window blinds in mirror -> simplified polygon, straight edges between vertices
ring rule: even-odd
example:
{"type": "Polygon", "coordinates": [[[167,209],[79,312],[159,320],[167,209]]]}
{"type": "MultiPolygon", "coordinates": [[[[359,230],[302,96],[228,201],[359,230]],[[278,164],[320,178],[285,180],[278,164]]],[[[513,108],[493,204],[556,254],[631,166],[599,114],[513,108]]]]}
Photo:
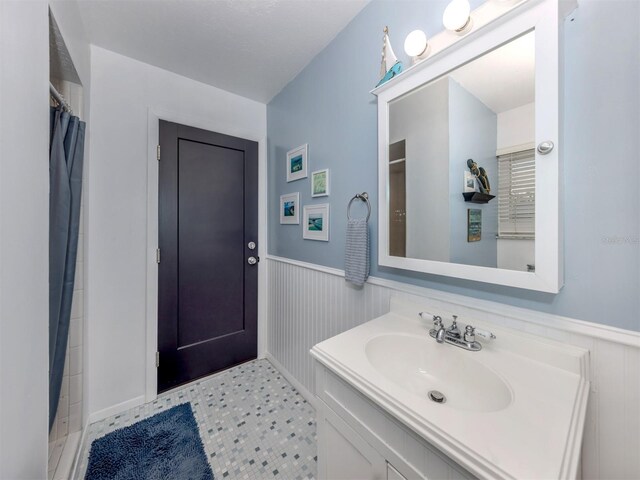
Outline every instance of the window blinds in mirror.
{"type": "Polygon", "coordinates": [[[535,149],[531,149],[498,156],[498,215],[499,219],[498,232],[498,238],[534,239],[535,225],[535,149]]]}

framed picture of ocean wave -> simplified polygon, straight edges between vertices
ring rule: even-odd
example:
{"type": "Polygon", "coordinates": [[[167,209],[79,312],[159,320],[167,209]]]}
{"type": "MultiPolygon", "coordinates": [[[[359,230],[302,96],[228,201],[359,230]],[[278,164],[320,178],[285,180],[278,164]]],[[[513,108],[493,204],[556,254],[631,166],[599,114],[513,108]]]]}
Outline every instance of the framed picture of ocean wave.
{"type": "Polygon", "coordinates": [[[323,241],[329,241],[329,229],[330,225],[329,218],[329,204],[318,204],[314,205],[308,205],[304,206],[303,223],[303,238],[305,239],[323,241]]]}
{"type": "Polygon", "coordinates": [[[286,194],[280,196],[280,224],[299,224],[299,191],[294,193],[286,194]]]}
{"type": "Polygon", "coordinates": [[[288,152],[286,156],[286,170],[287,182],[290,182],[307,177],[308,153],[308,144],[304,144],[288,152]]]}

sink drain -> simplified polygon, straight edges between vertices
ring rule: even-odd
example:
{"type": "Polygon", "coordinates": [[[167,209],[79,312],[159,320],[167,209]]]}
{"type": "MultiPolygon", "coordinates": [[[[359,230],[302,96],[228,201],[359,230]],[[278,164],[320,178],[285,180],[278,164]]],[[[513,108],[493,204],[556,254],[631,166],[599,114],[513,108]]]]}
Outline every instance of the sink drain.
{"type": "Polygon", "coordinates": [[[446,398],[444,394],[438,391],[434,390],[428,392],[429,399],[437,403],[444,403],[446,402],[446,398]]]}

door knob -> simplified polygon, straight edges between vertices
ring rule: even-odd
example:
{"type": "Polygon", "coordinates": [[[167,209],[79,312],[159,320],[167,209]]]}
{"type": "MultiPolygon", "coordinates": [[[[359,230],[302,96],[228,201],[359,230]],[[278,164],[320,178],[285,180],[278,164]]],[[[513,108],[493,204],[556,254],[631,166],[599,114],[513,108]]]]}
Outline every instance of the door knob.
{"type": "Polygon", "coordinates": [[[252,256],[248,258],[247,261],[249,265],[254,265],[258,263],[259,261],[259,257],[256,257],[252,256]]]}

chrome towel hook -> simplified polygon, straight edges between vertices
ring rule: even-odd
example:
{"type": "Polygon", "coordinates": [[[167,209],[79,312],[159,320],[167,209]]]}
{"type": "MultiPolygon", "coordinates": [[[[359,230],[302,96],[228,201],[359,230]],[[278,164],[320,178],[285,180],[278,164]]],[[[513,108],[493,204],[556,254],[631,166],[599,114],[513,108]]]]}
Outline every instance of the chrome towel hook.
{"type": "Polygon", "coordinates": [[[368,193],[366,192],[362,192],[364,193],[354,195],[351,199],[348,205],[347,210],[347,216],[348,220],[352,220],[351,219],[349,212],[352,204],[356,199],[358,199],[366,203],[367,208],[368,212],[367,214],[366,221],[368,222],[369,219],[371,214],[371,206],[368,197],[368,193]]]}

